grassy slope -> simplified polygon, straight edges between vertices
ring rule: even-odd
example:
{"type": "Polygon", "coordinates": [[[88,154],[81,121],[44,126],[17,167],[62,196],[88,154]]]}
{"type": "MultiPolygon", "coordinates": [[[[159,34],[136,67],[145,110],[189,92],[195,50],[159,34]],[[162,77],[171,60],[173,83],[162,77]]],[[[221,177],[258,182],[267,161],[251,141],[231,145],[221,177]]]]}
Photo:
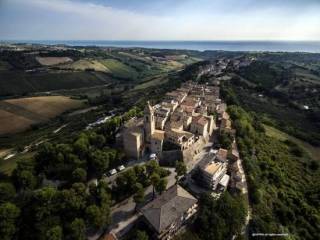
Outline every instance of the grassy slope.
{"type": "Polygon", "coordinates": [[[277,129],[273,127],[266,125],[264,125],[266,130],[266,135],[277,139],[281,141],[289,140],[295,143],[300,146],[309,154],[312,159],[320,161],[320,149],[319,147],[315,147],[306,142],[299,139],[277,129]]]}
{"type": "Polygon", "coordinates": [[[103,60],[100,60],[100,62],[108,68],[110,72],[116,76],[126,78],[131,78],[135,79],[138,75],[138,73],[134,69],[129,66],[124,64],[117,60],[113,59],[107,59],[103,60]]]}
{"type": "Polygon", "coordinates": [[[299,156],[295,154],[296,147],[292,144],[281,141],[274,137],[269,137],[264,133],[253,128],[253,125],[258,126],[257,122],[253,120],[251,116],[243,111],[237,110],[233,107],[229,108],[232,118],[237,129],[238,134],[237,138],[241,155],[244,161],[246,173],[248,177],[249,191],[252,207],[252,220],[250,226],[251,232],[272,233],[290,233],[290,239],[317,239],[319,236],[319,225],[320,221],[319,204],[318,198],[320,189],[318,183],[320,179],[320,170],[312,168],[312,162],[308,155],[303,154],[299,156]]]}
{"type": "Polygon", "coordinates": [[[94,69],[95,71],[108,72],[109,72],[109,70],[106,66],[102,64],[98,61],[93,59],[81,59],[77,61],[72,63],[61,65],[63,66],[59,66],[59,68],[64,69],[69,69],[85,71],[87,69],[94,69]]]}
{"type": "Polygon", "coordinates": [[[16,162],[21,159],[28,159],[30,158],[35,154],[31,152],[21,155],[18,155],[7,160],[4,160],[0,159],[0,176],[3,175],[5,175],[10,176],[12,172],[15,168],[16,166],[16,162]]]}
{"type": "Polygon", "coordinates": [[[41,92],[57,90],[62,89],[72,89],[107,84],[111,79],[106,76],[104,81],[97,77],[93,74],[88,72],[81,72],[59,73],[37,73],[31,74],[31,73],[7,71],[5,72],[0,72],[0,95],[22,94],[24,93],[41,92]]]}

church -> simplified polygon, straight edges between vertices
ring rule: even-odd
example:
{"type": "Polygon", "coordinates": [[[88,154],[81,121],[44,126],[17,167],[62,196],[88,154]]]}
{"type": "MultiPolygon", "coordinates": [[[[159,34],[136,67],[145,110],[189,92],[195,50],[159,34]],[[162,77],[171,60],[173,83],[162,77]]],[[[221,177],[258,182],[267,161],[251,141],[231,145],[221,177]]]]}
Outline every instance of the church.
{"type": "Polygon", "coordinates": [[[144,117],[139,119],[134,118],[127,122],[124,130],[122,134],[122,141],[126,155],[131,158],[139,159],[147,153],[152,154],[156,154],[160,159],[162,156],[164,142],[175,145],[182,153],[188,150],[197,153],[193,147],[199,145],[199,142],[206,142],[216,128],[215,118],[213,116],[215,110],[215,106],[219,101],[216,89],[208,86],[191,83],[185,83],[182,87],[168,93],[160,104],[153,106],[148,101],[144,110],[144,117]]]}

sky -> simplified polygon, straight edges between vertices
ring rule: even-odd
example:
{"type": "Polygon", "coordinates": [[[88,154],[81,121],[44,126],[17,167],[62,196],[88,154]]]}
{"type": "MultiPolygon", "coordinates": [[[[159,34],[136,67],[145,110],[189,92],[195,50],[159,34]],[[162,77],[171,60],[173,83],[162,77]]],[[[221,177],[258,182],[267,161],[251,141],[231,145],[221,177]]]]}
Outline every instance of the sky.
{"type": "Polygon", "coordinates": [[[0,0],[0,40],[290,40],[295,41],[303,40],[320,41],[320,0],[0,0]]]}

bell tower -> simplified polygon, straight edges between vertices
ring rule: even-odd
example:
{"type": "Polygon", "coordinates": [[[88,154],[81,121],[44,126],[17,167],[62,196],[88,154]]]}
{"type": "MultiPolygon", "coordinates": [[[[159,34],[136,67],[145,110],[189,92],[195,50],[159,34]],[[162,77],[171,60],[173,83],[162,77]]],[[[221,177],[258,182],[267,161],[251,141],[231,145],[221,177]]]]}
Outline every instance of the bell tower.
{"type": "Polygon", "coordinates": [[[145,141],[148,143],[152,142],[151,141],[151,137],[154,132],[155,128],[155,124],[154,109],[150,104],[149,100],[147,103],[147,105],[144,110],[144,125],[145,141]]]}

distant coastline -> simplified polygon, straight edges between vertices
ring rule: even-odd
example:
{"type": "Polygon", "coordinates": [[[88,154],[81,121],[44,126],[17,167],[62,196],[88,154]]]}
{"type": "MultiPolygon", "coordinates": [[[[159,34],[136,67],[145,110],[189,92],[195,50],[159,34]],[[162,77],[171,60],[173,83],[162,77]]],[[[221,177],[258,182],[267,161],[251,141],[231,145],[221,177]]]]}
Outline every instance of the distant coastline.
{"type": "Polygon", "coordinates": [[[18,40],[0,41],[2,43],[21,43],[53,45],[61,44],[71,46],[88,46],[111,47],[119,47],[132,48],[136,47],[145,48],[166,49],[189,50],[196,50],[201,51],[212,50],[235,51],[258,51],[281,52],[301,52],[320,53],[320,41],[124,41],[96,40],[18,40]]]}

